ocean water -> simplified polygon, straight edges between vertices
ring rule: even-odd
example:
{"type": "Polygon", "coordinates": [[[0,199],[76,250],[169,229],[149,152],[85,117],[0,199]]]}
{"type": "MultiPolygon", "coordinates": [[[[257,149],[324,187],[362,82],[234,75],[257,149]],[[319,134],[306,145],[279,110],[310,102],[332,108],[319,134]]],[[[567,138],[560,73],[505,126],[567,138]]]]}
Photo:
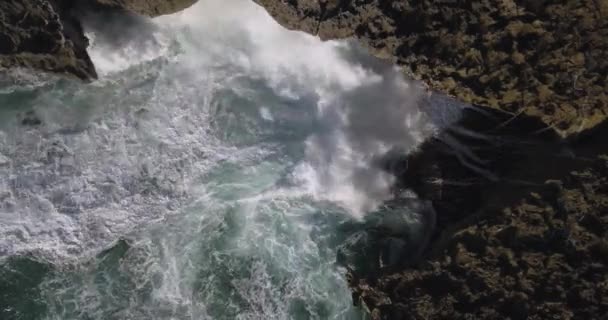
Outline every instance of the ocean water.
{"type": "MultiPolygon", "coordinates": [[[[409,152],[436,131],[438,121],[421,112],[426,92],[405,78],[396,68],[369,57],[350,42],[323,42],[312,36],[283,29],[259,7],[247,0],[206,0],[183,12],[150,20],[134,17],[89,16],[84,25],[92,41],[91,54],[101,78],[90,84],[19,70],[0,76],[0,319],[365,319],[363,313],[352,305],[351,296],[344,277],[345,269],[336,263],[337,251],[359,240],[365,224],[385,215],[414,229],[423,212],[410,207],[388,208],[385,204],[394,197],[394,178],[376,164],[387,151],[409,152]]],[[[435,116],[453,119],[453,115],[435,112],[435,116]]]]}

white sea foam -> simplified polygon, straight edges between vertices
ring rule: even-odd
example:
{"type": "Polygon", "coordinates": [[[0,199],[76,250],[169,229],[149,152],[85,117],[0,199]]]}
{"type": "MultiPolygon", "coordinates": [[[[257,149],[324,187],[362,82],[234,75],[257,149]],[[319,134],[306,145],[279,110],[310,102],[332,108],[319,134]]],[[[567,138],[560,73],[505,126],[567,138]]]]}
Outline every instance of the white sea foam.
{"type": "Polygon", "coordinates": [[[91,55],[102,78],[90,85],[67,82],[55,85],[53,90],[32,91],[23,109],[32,109],[42,122],[41,126],[21,126],[19,116],[6,121],[0,129],[0,229],[0,256],[35,252],[60,265],[78,261],[76,271],[46,282],[53,320],[75,317],[65,305],[77,305],[78,317],[141,319],[155,317],[209,319],[221,312],[225,318],[259,319],[290,314],[286,301],[297,301],[311,318],[347,318],[350,306],[348,295],[335,297],[332,290],[348,291],[334,265],[334,247],[327,247],[334,230],[328,229],[341,212],[344,219],[360,218],[389,198],[393,177],[376,166],[377,159],[391,149],[411,150],[434,130],[417,107],[421,91],[405,80],[398,70],[361,56],[360,50],[345,42],[321,42],[318,38],[279,27],[262,8],[247,0],[205,0],[178,14],[147,21],[138,19],[111,24],[122,33],[115,39],[109,39],[99,21],[91,18],[87,33],[94,36],[91,55]],[[81,264],[123,236],[133,240],[128,254],[111,273],[98,265],[81,264]],[[128,299],[115,294],[123,286],[131,285],[128,299]],[[317,200],[337,205],[321,206],[317,200]]]}
{"type": "MultiPolygon", "coordinates": [[[[152,26],[148,21],[133,23],[113,42],[94,33],[101,32],[98,23],[92,23],[90,34],[94,36],[91,54],[103,78],[91,87],[74,84],[38,95],[30,104],[44,123],[40,128],[20,127],[16,121],[3,129],[2,155],[13,165],[2,167],[3,212],[2,218],[5,237],[0,246],[5,254],[31,250],[61,251],[63,255],[95,249],[144,221],[157,219],[174,210],[192,196],[192,178],[223,157],[221,141],[213,142],[208,125],[213,119],[209,107],[216,92],[230,85],[237,94],[243,78],[263,81],[284,101],[262,107],[260,116],[267,121],[289,121],[298,126],[298,113],[311,118],[303,124],[316,126],[305,143],[305,156],[295,168],[291,178],[315,198],[338,202],[359,218],[390,197],[391,176],[373,165],[376,159],[392,148],[411,149],[433,130],[417,108],[419,90],[410,86],[395,69],[361,62],[349,55],[352,45],[342,42],[325,42],[306,34],[285,30],[273,21],[261,8],[243,1],[203,1],[182,13],[157,19],[152,26]],[[292,116],[283,111],[285,102],[295,103],[292,116]],[[181,44],[179,53],[168,49],[172,40],[181,44]]],[[[256,88],[242,89],[240,94],[249,99],[256,88]]]]}
{"type": "MultiPolygon", "coordinates": [[[[294,101],[306,100],[314,106],[314,123],[321,130],[312,133],[306,143],[306,156],[294,171],[293,180],[301,184],[315,198],[339,202],[356,217],[360,217],[391,197],[390,188],[393,182],[393,177],[374,165],[375,161],[389,150],[396,148],[405,152],[413,149],[425,138],[433,133],[433,127],[418,108],[422,90],[409,84],[398,70],[369,58],[365,61],[356,58],[361,53],[349,43],[332,41],[324,42],[307,34],[285,30],[269,18],[262,8],[256,7],[244,10],[248,5],[238,1],[219,2],[209,1],[198,4],[195,8],[176,16],[160,19],[179,25],[186,23],[185,32],[215,61],[228,58],[245,73],[263,78],[277,94],[294,101]],[[202,14],[222,11],[222,16],[200,20],[202,14]],[[225,40],[237,45],[227,47],[223,44],[225,40]]],[[[269,108],[264,107],[261,112],[268,121],[269,108]]]]}

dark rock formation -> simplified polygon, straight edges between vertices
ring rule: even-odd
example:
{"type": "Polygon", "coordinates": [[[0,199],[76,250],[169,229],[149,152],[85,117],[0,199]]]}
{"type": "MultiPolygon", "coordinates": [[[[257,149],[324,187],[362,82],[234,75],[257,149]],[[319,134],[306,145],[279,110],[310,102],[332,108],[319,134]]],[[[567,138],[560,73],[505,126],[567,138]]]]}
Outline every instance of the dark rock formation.
{"type": "Polygon", "coordinates": [[[539,118],[562,136],[568,136],[596,126],[608,117],[608,2],[604,0],[559,1],[555,0],[487,0],[466,1],[450,0],[434,1],[426,0],[394,1],[372,0],[254,0],[263,6],[285,27],[317,34],[324,39],[355,37],[375,55],[393,60],[415,77],[422,80],[432,88],[471,104],[503,110],[515,116],[523,114],[539,118]]]}
{"type": "Polygon", "coordinates": [[[111,8],[132,11],[142,15],[153,16],[172,13],[183,9],[193,4],[197,0],[88,0],[84,1],[76,0],[2,0],[0,4],[0,70],[16,67],[22,67],[44,71],[72,75],[84,80],[90,80],[97,77],[94,66],[87,53],[88,39],[84,36],[82,28],[78,18],[80,11],[93,7],[97,10],[105,8],[111,8]]]}
{"type": "Polygon", "coordinates": [[[377,319],[601,319],[608,311],[608,301],[604,298],[608,293],[606,249],[608,244],[608,145],[601,140],[608,132],[606,124],[597,128],[597,135],[588,135],[575,142],[564,143],[559,137],[547,131],[538,134],[544,123],[524,116],[502,126],[505,121],[504,114],[468,110],[461,122],[424,144],[418,152],[396,162],[408,169],[401,172],[399,188],[411,188],[422,198],[431,200],[437,216],[437,226],[423,257],[411,265],[403,265],[400,270],[381,270],[375,273],[350,271],[349,278],[356,304],[362,304],[377,319]],[[464,152],[455,141],[470,149],[464,152]]]}
{"type": "MultiPolygon", "coordinates": [[[[375,55],[392,60],[431,88],[486,109],[466,111],[463,120],[404,159],[391,159],[388,166],[400,176],[398,189],[413,189],[419,197],[432,203],[431,234],[411,257],[394,257],[394,252],[384,253],[386,245],[408,249],[408,235],[386,234],[382,225],[373,225],[377,231],[367,253],[379,265],[349,272],[354,302],[364,304],[374,319],[603,319],[608,312],[608,268],[608,143],[602,140],[608,133],[608,0],[477,0],[471,1],[449,0],[253,0],[262,5],[285,27],[306,31],[326,39],[355,37],[375,55]],[[405,261],[398,269],[394,264],[405,261]]],[[[94,77],[94,69],[86,53],[87,42],[72,11],[77,0],[5,0],[0,3],[0,68],[20,66],[71,74],[87,80],[94,77]]],[[[98,4],[152,15],[173,12],[195,1],[95,0],[98,4]]]]}
{"type": "Polygon", "coordinates": [[[0,69],[15,67],[23,67],[52,72],[71,74],[83,79],[91,79],[96,77],[95,69],[86,51],[88,40],[84,36],[80,23],[71,13],[69,2],[60,0],[47,1],[41,0],[34,1],[12,0],[0,1],[0,69]]]}
{"type": "MultiPolygon", "coordinates": [[[[412,189],[420,198],[433,202],[436,226],[422,257],[401,265],[400,270],[382,268],[381,263],[360,269],[348,268],[354,303],[363,305],[374,319],[602,319],[608,312],[608,286],[606,260],[608,248],[608,144],[603,140],[608,132],[608,1],[507,0],[445,1],[409,0],[254,0],[263,6],[285,27],[319,35],[323,39],[355,37],[374,54],[399,64],[411,75],[425,82],[429,87],[481,108],[468,109],[460,122],[424,144],[417,152],[404,158],[388,159],[386,167],[399,175],[398,195],[401,189],[412,189]]],[[[375,241],[367,250],[367,257],[386,250],[384,241],[375,241]]],[[[411,253],[403,251],[406,260],[411,253]]]]}
{"type": "Polygon", "coordinates": [[[128,10],[139,14],[153,17],[177,12],[189,7],[199,0],[93,0],[100,4],[128,10]]]}

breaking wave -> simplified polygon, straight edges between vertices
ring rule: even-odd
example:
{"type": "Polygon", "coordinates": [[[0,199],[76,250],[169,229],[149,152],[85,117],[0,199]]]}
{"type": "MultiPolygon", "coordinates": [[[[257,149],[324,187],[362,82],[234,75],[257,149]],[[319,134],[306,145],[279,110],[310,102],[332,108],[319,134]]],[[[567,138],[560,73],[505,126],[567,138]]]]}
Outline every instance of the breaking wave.
{"type": "MultiPolygon", "coordinates": [[[[425,92],[393,68],[367,56],[349,42],[321,42],[318,38],[283,29],[250,0],[206,0],[179,14],[149,20],[121,15],[108,27],[107,16],[92,15],[85,26],[92,43],[90,52],[102,78],[88,85],[50,76],[46,79],[15,74],[4,80],[0,96],[0,245],[0,286],[21,292],[0,302],[0,314],[12,317],[28,315],[42,319],[350,319],[361,316],[354,308],[341,269],[336,266],[336,249],[351,235],[340,226],[358,223],[392,197],[393,177],[375,164],[388,151],[409,152],[434,132],[435,126],[419,108],[425,92]],[[14,301],[31,299],[36,308],[28,308],[14,301]]],[[[414,221],[417,213],[403,210],[414,221]]]]}

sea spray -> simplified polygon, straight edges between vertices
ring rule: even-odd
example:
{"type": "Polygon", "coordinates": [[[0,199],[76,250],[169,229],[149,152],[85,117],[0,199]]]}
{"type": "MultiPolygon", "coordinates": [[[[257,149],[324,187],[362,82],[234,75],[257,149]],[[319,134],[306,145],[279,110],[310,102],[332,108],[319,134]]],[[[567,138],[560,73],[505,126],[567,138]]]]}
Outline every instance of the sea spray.
{"type": "MultiPolygon", "coordinates": [[[[0,152],[5,159],[0,167],[0,232],[0,250],[3,262],[19,256],[47,266],[32,286],[43,306],[32,311],[17,305],[0,305],[7,319],[21,312],[45,319],[351,319],[357,316],[342,271],[335,265],[337,249],[350,236],[366,217],[383,212],[385,201],[391,198],[392,176],[375,164],[389,150],[409,151],[433,132],[433,125],[418,108],[422,90],[404,79],[399,71],[362,55],[360,50],[347,42],[323,42],[312,36],[282,29],[261,8],[246,0],[206,0],[179,14],[121,25],[120,50],[93,18],[85,29],[93,39],[91,52],[102,77],[91,85],[57,78],[39,85],[2,91],[3,101],[16,103],[2,122],[0,152]],[[22,123],[26,113],[40,122],[22,123]]],[[[416,214],[403,207],[399,217],[416,219],[416,214]]],[[[27,291],[20,299],[33,296],[27,291]]]]}

